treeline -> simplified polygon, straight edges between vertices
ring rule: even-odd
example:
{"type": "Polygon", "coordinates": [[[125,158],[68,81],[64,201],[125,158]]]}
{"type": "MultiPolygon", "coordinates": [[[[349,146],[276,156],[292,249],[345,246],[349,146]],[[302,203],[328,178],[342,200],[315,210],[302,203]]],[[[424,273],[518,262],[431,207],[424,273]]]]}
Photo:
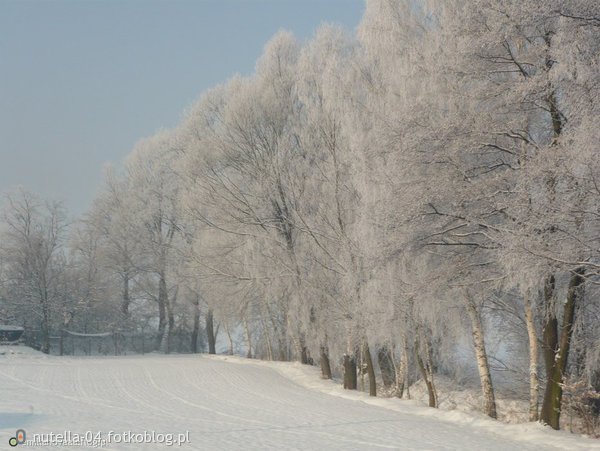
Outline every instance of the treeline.
{"type": "Polygon", "coordinates": [[[357,388],[357,372],[365,372],[374,396],[380,375],[382,384],[401,398],[418,371],[428,389],[430,406],[437,407],[436,373],[459,380],[470,370],[479,377],[486,415],[497,417],[494,380],[501,378],[530,399],[529,417],[558,429],[564,388],[571,384],[586,387],[591,395],[600,389],[599,271],[600,267],[600,6],[593,0],[543,0],[412,1],[370,0],[356,34],[323,25],[309,42],[300,43],[288,32],[279,32],[266,46],[252,76],[234,78],[204,94],[185,115],[180,125],[138,143],[121,170],[108,172],[105,185],[86,215],[67,229],[64,210],[22,193],[7,198],[2,239],[2,301],[8,316],[43,331],[42,349],[48,351],[48,336],[64,328],[90,332],[147,328],[156,332],[156,348],[169,353],[171,336],[176,330],[189,332],[193,352],[204,328],[211,353],[218,333],[233,353],[240,333],[249,357],[320,363],[324,378],[342,374],[345,388],[357,388]]]}

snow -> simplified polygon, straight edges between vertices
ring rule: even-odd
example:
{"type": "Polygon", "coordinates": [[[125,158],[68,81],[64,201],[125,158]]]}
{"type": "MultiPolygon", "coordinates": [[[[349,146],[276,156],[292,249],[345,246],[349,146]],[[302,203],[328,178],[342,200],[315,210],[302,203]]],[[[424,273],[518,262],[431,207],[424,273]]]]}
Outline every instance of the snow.
{"type": "MultiPolygon", "coordinates": [[[[418,406],[416,402],[369,397],[361,393],[344,391],[337,383],[320,379],[318,369],[291,363],[260,362],[233,357],[189,355],[158,355],[115,357],[58,357],[46,356],[21,346],[22,352],[15,354],[15,346],[0,348],[0,443],[6,443],[19,427],[26,430],[29,438],[34,433],[101,433],[116,432],[189,434],[189,443],[182,444],[181,449],[241,450],[256,449],[316,449],[339,450],[376,449],[487,450],[600,449],[600,442],[562,432],[553,431],[536,424],[507,425],[472,414],[458,411],[446,412],[418,406]]],[[[106,444],[103,449],[162,449],[164,444],[106,444]]],[[[64,446],[55,449],[74,449],[64,446]]]]}
{"type": "Polygon", "coordinates": [[[96,337],[108,337],[113,335],[114,334],[110,332],[98,333],[89,334],[91,333],[81,333],[70,331],[65,329],[65,332],[70,335],[81,337],[91,337],[89,338],[96,337]]]}
{"type": "MultiPolygon", "coordinates": [[[[449,377],[437,374],[435,376],[435,383],[438,399],[439,408],[442,410],[458,410],[475,414],[477,415],[480,411],[484,401],[482,392],[476,381],[460,386],[449,377]]],[[[516,399],[500,388],[499,384],[494,387],[498,418],[501,422],[510,423],[524,423],[528,421],[529,409],[529,404],[527,400],[521,399],[516,399]]],[[[428,392],[424,381],[420,379],[410,387],[411,398],[418,400],[425,406],[428,402],[428,392]]]]}
{"type": "MultiPolygon", "coordinates": [[[[7,358],[21,358],[25,356],[29,357],[33,357],[45,359],[51,357],[29,347],[17,344],[7,344],[5,345],[0,345],[0,356],[7,358]]],[[[0,364],[4,362],[6,360],[0,360],[0,364]]]]}

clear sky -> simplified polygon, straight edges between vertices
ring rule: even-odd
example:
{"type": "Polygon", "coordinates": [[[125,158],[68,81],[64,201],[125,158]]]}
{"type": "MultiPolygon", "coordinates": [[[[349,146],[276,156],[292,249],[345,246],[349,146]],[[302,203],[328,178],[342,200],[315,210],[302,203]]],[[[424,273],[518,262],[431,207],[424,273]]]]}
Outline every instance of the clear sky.
{"type": "Polygon", "coordinates": [[[19,185],[48,198],[64,200],[71,214],[80,214],[87,208],[101,184],[103,168],[107,162],[120,163],[139,138],[151,135],[160,128],[176,125],[185,109],[206,89],[227,79],[236,73],[249,74],[268,39],[281,28],[290,30],[301,40],[308,39],[321,22],[334,22],[353,30],[357,26],[364,9],[363,0],[224,0],[34,1],[0,0],[0,193],[19,185]]]}

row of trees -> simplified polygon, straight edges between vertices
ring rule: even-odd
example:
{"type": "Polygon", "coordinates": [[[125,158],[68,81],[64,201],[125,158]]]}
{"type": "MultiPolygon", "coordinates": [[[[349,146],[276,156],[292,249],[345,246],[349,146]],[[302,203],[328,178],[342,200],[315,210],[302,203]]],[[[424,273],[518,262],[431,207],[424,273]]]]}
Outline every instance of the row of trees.
{"type": "Polygon", "coordinates": [[[599,101],[600,10],[594,0],[542,0],[413,1],[369,0],[356,36],[332,26],[322,26],[308,43],[300,44],[290,33],[280,32],[268,43],[252,77],[236,77],[204,94],[176,128],[139,142],[121,171],[108,171],[104,189],[85,216],[67,234],[63,210],[57,205],[37,205],[28,195],[8,198],[2,242],[3,299],[13,301],[15,315],[26,318],[33,302],[45,343],[52,327],[148,327],[157,330],[156,348],[169,353],[171,336],[178,327],[189,331],[194,352],[204,315],[210,353],[215,352],[218,329],[233,353],[236,335],[243,334],[247,355],[280,360],[319,361],[325,378],[341,370],[346,388],[357,388],[357,372],[368,374],[370,395],[377,394],[376,375],[401,398],[417,370],[427,385],[430,406],[437,406],[436,373],[459,379],[472,368],[479,378],[486,415],[497,417],[494,381],[508,381],[516,391],[528,391],[531,416],[559,429],[563,386],[569,378],[600,390],[598,273],[600,268],[600,214],[599,101]],[[493,371],[500,363],[511,377],[493,371]]]}

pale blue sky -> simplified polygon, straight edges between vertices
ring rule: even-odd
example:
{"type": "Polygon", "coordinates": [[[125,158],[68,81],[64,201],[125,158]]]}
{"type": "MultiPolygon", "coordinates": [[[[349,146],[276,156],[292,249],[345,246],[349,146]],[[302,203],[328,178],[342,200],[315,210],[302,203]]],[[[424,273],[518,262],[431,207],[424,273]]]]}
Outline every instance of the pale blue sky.
{"type": "Polygon", "coordinates": [[[71,214],[79,214],[86,209],[101,183],[103,167],[106,162],[120,163],[138,139],[152,134],[162,127],[175,126],[183,112],[204,90],[225,80],[236,73],[250,74],[264,45],[273,34],[282,28],[290,30],[301,40],[308,39],[321,22],[334,22],[354,30],[364,10],[363,0],[220,0],[158,1],[154,0],[104,1],[22,1],[0,0],[0,193],[19,184],[46,197],[64,200],[71,214]]]}

